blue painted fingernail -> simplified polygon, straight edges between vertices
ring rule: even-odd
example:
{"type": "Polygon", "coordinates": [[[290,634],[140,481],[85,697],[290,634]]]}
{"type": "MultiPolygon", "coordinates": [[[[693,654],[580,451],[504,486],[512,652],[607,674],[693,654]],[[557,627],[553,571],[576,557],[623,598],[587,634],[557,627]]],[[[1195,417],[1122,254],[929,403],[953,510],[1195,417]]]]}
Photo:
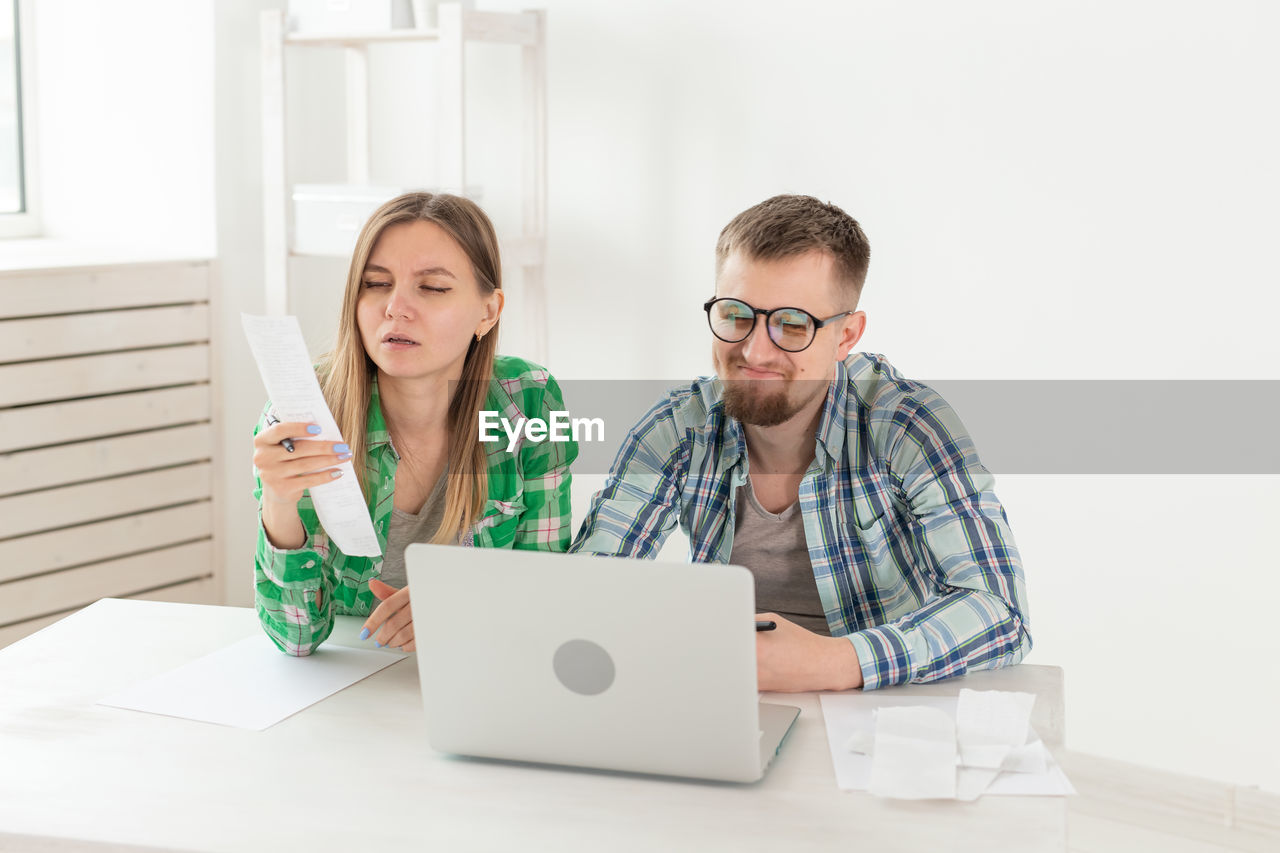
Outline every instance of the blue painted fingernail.
{"type": "Polygon", "coordinates": [[[346,461],[352,458],[350,453],[339,454],[339,461],[346,461]]]}
{"type": "Polygon", "coordinates": [[[379,642],[375,641],[375,646],[379,648],[383,647],[381,646],[383,645],[379,642]]]}
{"type": "Polygon", "coordinates": [[[348,445],[344,443],[335,444],[333,448],[333,452],[338,454],[349,453],[350,449],[348,445]]]}
{"type": "Polygon", "coordinates": [[[316,435],[320,434],[322,430],[320,426],[315,424],[307,425],[307,431],[309,434],[316,435]]]}
{"type": "Polygon", "coordinates": [[[369,629],[365,628],[361,632],[359,638],[361,640],[367,640],[370,635],[369,629]]]}

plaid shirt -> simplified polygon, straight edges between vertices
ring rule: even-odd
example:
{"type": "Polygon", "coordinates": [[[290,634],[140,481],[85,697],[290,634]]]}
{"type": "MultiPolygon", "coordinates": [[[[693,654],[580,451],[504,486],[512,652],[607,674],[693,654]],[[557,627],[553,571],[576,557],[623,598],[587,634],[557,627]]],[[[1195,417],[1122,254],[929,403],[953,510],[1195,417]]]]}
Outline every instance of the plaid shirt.
{"type": "MultiPolygon", "coordinates": [[[[297,507],[308,537],[300,549],[275,549],[267,539],[260,517],[255,563],[256,605],[261,623],[272,640],[287,654],[305,656],[317,648],[332,632],[334,614],[368,615],[377,602],[368,584],[381,573],[382,558],[347,556],[331,543],[319,523],[308,492],[303,495],[297,507]],[[318,589],[323,592],[321,607],[316,602],[318,589]]],[[[509,453],[507,435],[499,428],[500,439],[488,446],[488,497],[481,517],[459,544],[485,547],[565,551],[570,539],[570,464],[578,452],[574,441],[527,443],[519,435],[515,452],[509,453]]],[[[558,384],[545,369],[514,357],[500,356],[495,359],[493,384],[484,408],[497,411],[512,424],[520,417],[549,419],[551,411],[565,409],[558,384]]],[[[395,475],[398,459],[385,424],[375,380],[370,401],[366,434],[368,450],[365,468],[372,520],[381,548],[385,551],[393,504],[395,475]]],[[[255,498],[261,501],[262,485],[255,470],[255,498]]],[[[254,433],[265,427],[261,420],[254,433]]]]}
{"type": "MultiPolygon", "coordinates": [[[[817,589],[832,636],[847,636],[858,654],[866,690],[906,682],[924,682],[1019,662],[1031,648],[1023,568],[1003,509],[993,491],[994,478],[983,466],[958,416],[934,390],[902,377],[882,356],[855,353],[837,367],[816,434],[815,457],[799,487],[800,509],[817,589]]],[[[748,455],[741,423],[725,416],[719,379],[704,378],[669,393],[632,429],[619,452],[604,489],[595,496],[571,551],[652,558],[677,522],[689,537],[691,562],[729,563],[733,544],[736,489],[748,481],[748,455]]]]}

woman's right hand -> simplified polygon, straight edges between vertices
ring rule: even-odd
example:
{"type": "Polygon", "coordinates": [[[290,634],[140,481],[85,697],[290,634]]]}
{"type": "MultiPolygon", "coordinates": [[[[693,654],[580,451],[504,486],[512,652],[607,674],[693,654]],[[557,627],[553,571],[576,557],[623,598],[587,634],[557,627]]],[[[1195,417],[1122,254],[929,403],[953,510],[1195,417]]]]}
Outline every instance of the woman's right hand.
{"type": "Polygon", "coordinates": [[[334,467],[350,459],[351,455],[346,444],[295,437],[313,434],[319,431],[318,425],[299,422],[276,423],[255,435],[253,461],[262,484],[262,503],[263,523],[270,540],[279,548],[299,547],[306,538],[296,511],[297,502],[305,490],[331,481],[342,475],[341,469],[334,467]],[[287,438],[291,439],[295,450],[291,453],[280,443],[287,438]]]}

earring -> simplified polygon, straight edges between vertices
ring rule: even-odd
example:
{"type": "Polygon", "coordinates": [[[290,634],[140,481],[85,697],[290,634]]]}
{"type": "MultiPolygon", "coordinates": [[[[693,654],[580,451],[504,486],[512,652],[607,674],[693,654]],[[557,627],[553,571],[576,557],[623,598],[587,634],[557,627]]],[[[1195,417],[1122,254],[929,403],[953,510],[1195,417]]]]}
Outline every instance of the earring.
{"type": "Polygon", "coordinates": [[[475,338],[477,343],[481,342],[482,334],[479,332],[477,332],[475,338]]]}

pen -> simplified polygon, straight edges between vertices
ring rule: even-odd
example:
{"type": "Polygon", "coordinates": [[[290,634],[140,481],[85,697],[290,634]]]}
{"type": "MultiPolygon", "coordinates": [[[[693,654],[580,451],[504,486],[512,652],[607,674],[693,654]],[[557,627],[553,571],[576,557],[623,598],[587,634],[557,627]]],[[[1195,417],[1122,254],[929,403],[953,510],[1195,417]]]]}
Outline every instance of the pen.
{"type": "MultiPolygon", "coordinates": [[[[285,438],[279,443],[285,448],[287,452],[292,453],[295,451],[295,447],[291,438],[285,438]]],[[[273,426],[281,422],[272,413],[268,413],[266,417],[266,424],[269,426],[273,426]]]]}
{"type": "Polygon", "coordinates": [[[770,620],[768,621],[755,621],[756,632],[776,630],[777,626],[777,622],[770,620]]]}

